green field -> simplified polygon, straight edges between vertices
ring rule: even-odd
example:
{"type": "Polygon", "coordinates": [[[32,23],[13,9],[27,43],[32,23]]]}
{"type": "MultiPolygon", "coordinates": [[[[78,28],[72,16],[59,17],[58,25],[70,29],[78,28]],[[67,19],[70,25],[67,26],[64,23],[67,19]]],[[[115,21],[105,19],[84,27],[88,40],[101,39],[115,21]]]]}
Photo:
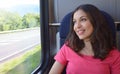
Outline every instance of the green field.
{"type": "Polygon", "coordinates": [[[5,62],[6,63],[0,64],[0,74],[31,74],[32,71],[36,68],[37,68],[40,63],[40,59],[41,53],[40,54],[41,50],[40,45],[37,46],[33,49],[30,50],[19,56],[18,57],[5,62]]]}

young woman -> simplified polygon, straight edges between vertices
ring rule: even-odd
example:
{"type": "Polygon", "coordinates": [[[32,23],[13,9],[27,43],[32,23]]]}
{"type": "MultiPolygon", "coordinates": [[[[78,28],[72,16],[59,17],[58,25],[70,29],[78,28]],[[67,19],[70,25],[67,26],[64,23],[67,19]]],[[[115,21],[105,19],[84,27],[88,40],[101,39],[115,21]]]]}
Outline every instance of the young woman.
{"type": "Polygon", "coordinates": [[[105,18],[99,9],[92,5],[88,4],[83,4],[85,5],[81,5],[74,10],[73,12],[71,24],[70,32],[67,38],[65,43],[60,50],[56,55],[54,59],[56,60],[54,64],[49,73],[50,74],[61,74],[64,68],[66,67],[66,73],[69,74],[120,74],[120,53],[116,48],[114,45],[114,41],[111,29],[110,29],[108,24],[105,18]]]}

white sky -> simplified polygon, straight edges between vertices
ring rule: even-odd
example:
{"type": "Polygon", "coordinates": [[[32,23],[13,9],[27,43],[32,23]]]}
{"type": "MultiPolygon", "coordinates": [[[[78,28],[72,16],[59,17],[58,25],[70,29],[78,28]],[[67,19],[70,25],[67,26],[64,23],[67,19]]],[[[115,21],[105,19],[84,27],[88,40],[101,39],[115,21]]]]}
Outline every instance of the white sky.
{"type": "Polygon", "coordinates": [[[35,4],[39,5],[39,0],[0,0],[0,8],[9,8],[17,5],[26,4],[35,4]]]}

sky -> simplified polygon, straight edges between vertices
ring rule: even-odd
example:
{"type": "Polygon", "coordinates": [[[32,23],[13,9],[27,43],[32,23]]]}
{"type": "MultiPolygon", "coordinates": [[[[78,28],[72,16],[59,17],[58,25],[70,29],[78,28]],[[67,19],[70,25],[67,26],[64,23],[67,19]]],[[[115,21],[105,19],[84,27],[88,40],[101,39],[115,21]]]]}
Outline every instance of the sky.
{"type": "Polygon", "coordinates": [[[40,5],[39,0],[0,0],[0,9],[2,9],[12,12],[16,12],[23,16],[25,14],[30,12],[34,13],[35,11],[35,13],[39,13],[39,8],[40,10],[39,3],[40,5]]]}
{"type": "Polygon", "coordinates": [[[15,6],[18,5],[28,4],[32,4],[39,5],[39,0],[0,0],[0,8],[6,8],[4,9],[13,7],[15,6]]]}

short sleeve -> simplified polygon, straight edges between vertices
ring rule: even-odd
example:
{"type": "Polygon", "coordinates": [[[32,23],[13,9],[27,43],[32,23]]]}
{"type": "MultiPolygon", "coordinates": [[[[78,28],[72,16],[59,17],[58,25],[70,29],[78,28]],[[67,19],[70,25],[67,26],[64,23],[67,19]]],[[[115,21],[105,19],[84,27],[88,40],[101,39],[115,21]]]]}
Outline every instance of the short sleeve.
{"type": "Polygon", "coordinates": [[[111,74],[120,74],[120,52],[119,51],[117,52],[116,50],[116,53],[113,53],[116,55],[116,59],[112,65],[111,70],[111,74]]]}
{"type": "Polygon", "coordinates": [[[68,64],[67,63],[66,54],[66,49],[67,51],[66,46],[65,44],[64,44],[55,56],[54,59],[64,65],[68,64]]]}

